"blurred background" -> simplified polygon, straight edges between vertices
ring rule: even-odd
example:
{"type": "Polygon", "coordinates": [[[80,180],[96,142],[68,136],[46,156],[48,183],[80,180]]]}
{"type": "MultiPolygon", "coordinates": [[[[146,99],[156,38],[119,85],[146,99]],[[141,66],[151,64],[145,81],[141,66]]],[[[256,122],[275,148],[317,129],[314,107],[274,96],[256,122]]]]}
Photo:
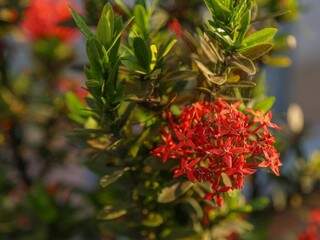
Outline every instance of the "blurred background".
{"type": "MultiPolygon", "coordinates": [[[[0,101],[0,239],[6,240],[81,239],[126,239],[110,237],[108,230],[97,217],[99,210],[110,197],[99,186],[99,179],[103,174],[104,165],[96,162],[89,157],[90,153],[83,149],[82,143],[74,139],[72,133],[76,126],[70,122],[69,109],[78,107],[76,101],[84,101],[87,92],[82,88],[84,80],[83,68],[87,62],[84,41],[73,25],[64,5],[59,5],[60,0],[49,6],[47,0],[37,0],[37,8],[27,11],[32,1],[0,0],[0,66],[1,70],[0,101]],[[63,31],[41,23],[45,17],[55,22],[57,13],[67,30],[63,31]],[[46,27],[49,33],[43,33],[46,27]]],[[[261,172],[256,183],[261,190],[254,192],[254,196],[265,196],[271,199],[272,206],[249,217],[256,229],[239,239],[274,239],[284,240],[289,239],[320,239],[298,237],[301,233],[310,231],[309,220],[310,213],[314,219],[319,218],[320,200],[319,184],[320,176],[320,108],[319,104],[320,76],[320,30],[319,26],[320,0],[304,0],[299,3],[299,15],[292,21],[284,21],[280,26],[281,31],[290,35],[289,42],[297,47],[285,52],[286,56],[290,56],[293,64],[284,68],[267,67],[266,76],[268,95],[276,95],[275,115],[279,122],[285,125],[282,140],[288,143],[281,147],[284,161],[282,180],[270,179],[261,172]]],[[[73,6],[86,16],[92,24],[96,23],[98,12],[106,1],[72,1],[73,6]]],[[[181,6],[181,1],[159,1],[163,7],[181,6]]],[[[126,1],[130,5],[134,1],[126,1]]],[[[200,13],[204,15],[200,6],[200,13]]]]}

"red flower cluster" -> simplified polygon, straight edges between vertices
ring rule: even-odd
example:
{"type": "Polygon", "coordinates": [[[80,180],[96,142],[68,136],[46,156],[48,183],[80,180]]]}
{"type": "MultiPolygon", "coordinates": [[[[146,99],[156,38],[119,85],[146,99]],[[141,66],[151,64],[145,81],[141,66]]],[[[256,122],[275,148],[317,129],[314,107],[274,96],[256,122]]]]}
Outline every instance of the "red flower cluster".
{"type": "Polygon", "coordinates": [[[299,240],[319,240],[320,238],[320,210],[318,209],[319,210],[314,210],[310,213],[309,220],[309,224],[306,230],[299,236],[299,240]]]}
{"type": "Polygon", "coordinates": [[[182,27],[180,23],[177,19],[173,19],[173,20],[169,22],[168,26],[170,30],[171,31],[176,34],[177,37],[182,37],[183,33],[182,27]]]}
{"type": "Polygon", "coordinates": [[[22,23],[22,27],[24,30],[32,40],[36,40],[48,38],[57,38],[63,41],[67,41],[72,39],[76,36],[77,32],[74,28],[61,26],[62,23],[71,19],[71,15],[67,0],[31,0],[28,7],[25,12],[25,17],[22,23]]]}
{"type": "Polygon", "coordinates": [[[272,117],[271,112],[264,114],[261,112],[250,109],[240,111],[241,103],[230,104],[220,98],[214,102],[198,102],[190,106],[185,107],[178,119],[175,119],[170,112],[167,113],[168,127],[163,130],[162,136],[164,144],[153,150],[152,154],[160,158],[165,162],[172,158],[179,162],[179,166],[174,169],[174,177],[185,176],[192,182],[208,182],[211,186],[211,192],[207,193],[205,198],[209,200],[214,199],[218,205],[222,205],[223,201],[221,194],[236,189],[242,189],[244,182],[244,177],[253,174],[258,167],[269,167],[277,175],[279,175],[279,167],[281,164],[278,153],[274,146],[275,139],[270,132],[270,128],[278,129],[279,127],[270,121],[272,117]]]}

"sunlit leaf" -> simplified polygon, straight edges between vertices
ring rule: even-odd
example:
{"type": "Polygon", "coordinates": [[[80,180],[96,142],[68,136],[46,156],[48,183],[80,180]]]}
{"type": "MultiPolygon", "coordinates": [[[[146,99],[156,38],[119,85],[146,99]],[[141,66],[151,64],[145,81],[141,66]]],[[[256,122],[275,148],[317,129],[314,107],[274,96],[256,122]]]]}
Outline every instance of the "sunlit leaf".
{"type": "Polygon", "coordinates": [[[273,44],[269,43],[264,43],[262,44],[261,44],[253,46],[240,49],[239,52],[244,56],[252,60],[255,60],[265,55],[272,50],[273,46],[273,44]]]}
{"type": "Polygon", "coordinates": [[[263,58],[263,62],[268,65],[275,67],[285,68],[290,66],[292,64],[292,60],[289,57],[285,56],[265,56],[267,57],[263,58]]]}
{"type": "Polygon", "coordinates": [[[115,209],[111,206],[106,206],[98,215],[98,219],[105,220],[113,220],[121,217],[127,214],[127,210],[123,209],[115,209]]]}
{"type": "Polygon", "coordinates": [[[236,54],[238,55],[234,55],[232,60],[232,64],[243,71],[250,75],[254,75],[256,72],[256,68],[253,62],[248,58],[240,54],[236,54]]]}
{"type": "Polygon", "coordinates": [[[274,97],[269,97],[267,98],[263,99],[265,100],[260,101],[255,104],[254,109],[259,110],[263,112],[268,112],[273,106],[275,102],[276,98],[274,97]]]}
{"type": "Polygon", "coordinates": [[[272,41],[278,30],[275,28],[265,28],[256,32],[255,32],[247,37],[243,40],[242,44],[244,48],[259,45],[264,43],[268,43],[272,41]]]}
{"type": "Polygon", "coordinates": [[[151,227],[157,227],[161,225],[164,221],[162,216],[159,214],[155,213],[151,213],[149,214],[148,214],[147,218],[142,221],[142,223],[144,226],[151,227]]]}
{"type": "Polygon", "coordinates": [[[189,182],[186,182],[182,183],[176,183],[173,185],[169,187],[167,187],[163,189],[162,190],[158,196],[158,202],[163,203],[167,203],[171,202],[175,200],[181,196],[189,190],[193,185],[193,183],[189,182]]]}

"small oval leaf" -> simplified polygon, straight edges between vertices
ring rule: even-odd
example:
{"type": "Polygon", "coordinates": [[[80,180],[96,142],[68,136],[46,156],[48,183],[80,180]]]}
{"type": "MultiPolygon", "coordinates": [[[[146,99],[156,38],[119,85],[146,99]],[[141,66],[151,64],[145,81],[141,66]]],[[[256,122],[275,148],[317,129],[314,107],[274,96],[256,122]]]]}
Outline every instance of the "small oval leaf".
{"type": "Polygon", "coordinates": [[[227,77],[225,76],[218,76],[211,72],[204,64],[197,60],[195,60],[196,65],[209,82],[219,85],[220,85],[224,84],[227,80],[227,77]]]}
{"type": "Polygon", "coordinates": [[[99,213],[98,218],[102,220],[113,220],[121,217],[127,214],[127,211],[124,209],[115,209],[111,206],[107,206],[99,213]]]}
{"type": "Polygon", "coordinates": [[[273,49],[273,44],[269,43],[263,43],[265,44],[261,44],[257,45],[247,48],[240,49],[240,53],[244,56],[252,60],[255,60],[265,55],[273,49]]]}
{"type": "Polygon", "coordinates": [[[118,180],[119,178],[123,176],[125,172],[129,171],[130,169],[131,168],[127,167],[126,168],[119,170],[116,171],[111,174],[106,175],[101,178],[100,183],[101,187],[105,188],[106,187],[118,180]]]}
{"type": "Polygon", "coordinates": [[[189,182],[186,182],[182,183],[176,183],[173,185],[169,187],[163,188],[158,197],[158,202],[163,203],[167,203],[172,202],[185,193],[193,186],[193,183],[189,182]]]}
{"type": "Polygon", "coordinates": [[[150,213],[145,220],[144,219],[142,223],[144,226],[151,227],[156,227],[160,226],[163,222],[163,218],[160,214],[154,213],[150,213]]]}
{"type": "Polygon", "coordinates": [[[250,75],[252,75],[256,74],[256,68],[253,62],[248,58],[240,54],[237,54],[233,56],[231,62],[234,66],[240,69],[250,75]]]}
{"type": "Polygon", "coordinates": [[[254,109],[257,110],[264,112],[268,112],[273,106],[275,102],[276,98],[274,97],[269,97],[255,104],[254,109]]]}

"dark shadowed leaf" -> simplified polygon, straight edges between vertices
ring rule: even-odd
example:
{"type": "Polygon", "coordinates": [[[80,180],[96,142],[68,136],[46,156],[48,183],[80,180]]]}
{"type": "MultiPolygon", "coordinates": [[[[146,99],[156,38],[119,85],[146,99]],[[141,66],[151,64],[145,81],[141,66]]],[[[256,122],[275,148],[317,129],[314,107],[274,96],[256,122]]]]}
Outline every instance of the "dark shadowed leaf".
{"type": "Polygon", "coordinates": [[[111,174],[106,175],[101,178],[100,183],[101,187],[105,188],[106,187],[118,180],[119,178],[123,176],[125,172],[129,171],[130,169],[131,168],[127,167],[126,168],[119,170],[116,171],[111,174]]]}
{"type": "Polygon", "coordinates": [[[138,61],[143,68],[148,71],[150,67],[151,59],[151,54],[150,50],[142,38],[136,37],[138,38],[135,38],[133,43],[134,47],[134,51],[138,61]]]}

